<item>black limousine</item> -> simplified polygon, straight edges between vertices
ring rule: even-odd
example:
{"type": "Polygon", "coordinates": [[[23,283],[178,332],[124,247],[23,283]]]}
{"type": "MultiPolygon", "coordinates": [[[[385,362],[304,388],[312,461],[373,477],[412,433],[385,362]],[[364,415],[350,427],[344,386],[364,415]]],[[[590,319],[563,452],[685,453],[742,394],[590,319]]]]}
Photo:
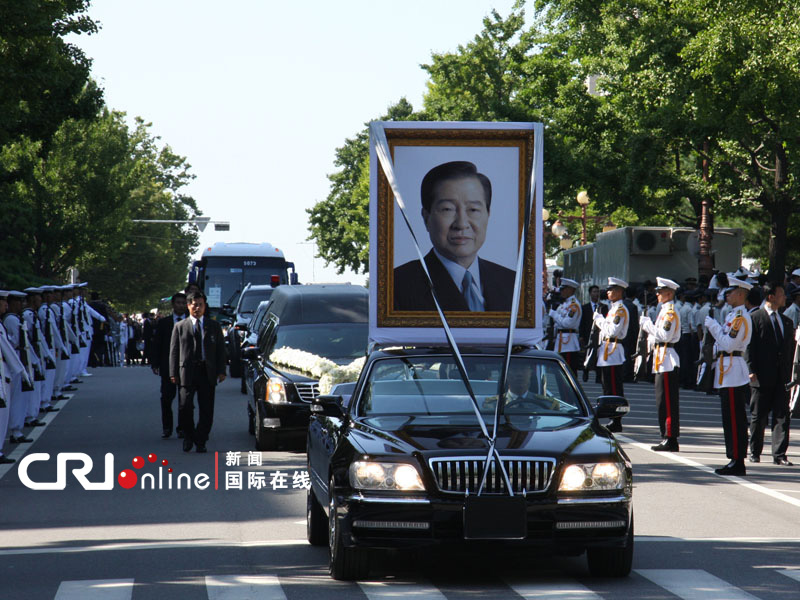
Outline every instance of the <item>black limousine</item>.
{"type": "Polygon", "coordinates": [[[505,396],[498,396],[498,383],[504,359],[501,349],[464,349],[464,362],[477,403],[473,403],[451,353],[440,348],[382,349],[371,353],[351,394],[320,396],[312,403],[307,442],[308,465],[311,481],[307,504],[308,541],[315,545],[330,545],[330,575],[337,579],[358,579],[367,575],[374,549],[404,548],[443,543],[470,544],[491,540],[546,548],[552,552],[575,555],[585,551],[592,575],[627,576],[631,570],[634,534],[631,463],[610,432],[597,419],[622,416],[630,409],[624,397],[601,397],[593,408],[560,355],[529,349],[515,349],[510,360],[505,396]],[[497,412],[496,451],[485,470],[497,412]]]}

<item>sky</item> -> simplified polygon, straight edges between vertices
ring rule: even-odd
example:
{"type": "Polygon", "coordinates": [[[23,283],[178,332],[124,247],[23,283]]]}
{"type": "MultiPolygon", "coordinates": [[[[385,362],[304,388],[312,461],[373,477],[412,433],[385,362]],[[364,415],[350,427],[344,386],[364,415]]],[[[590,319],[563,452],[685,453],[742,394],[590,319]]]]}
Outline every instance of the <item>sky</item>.
{"type": "Polygon", "coordinates": [[[367,276],[351,272],[339,273],[319,257],[309,237],[307,209],[327,197],[336,149],[403,96],[420,109],[428,78],[420,65],[431,61],[432,52],[450,52],[472,40],[493,8],[506,17],[515,0],[406,0],[402,3],[377,0],[355,0],[290,2],[269,0],[94,0],[88,15],[101,25],[98,34],[68,38],[93,59],[93,76],[104,89],[107,106],[128,114],[131,125],[136,115],[153,124],[150,132],[188,161],[196,178],[186,189],[206,217],[230,223],[230,232],[215,232],[210,225],[200,237],[200,250],[217,242],[271,242],[295,265],[302,282],[364,282],[367,276]]]}

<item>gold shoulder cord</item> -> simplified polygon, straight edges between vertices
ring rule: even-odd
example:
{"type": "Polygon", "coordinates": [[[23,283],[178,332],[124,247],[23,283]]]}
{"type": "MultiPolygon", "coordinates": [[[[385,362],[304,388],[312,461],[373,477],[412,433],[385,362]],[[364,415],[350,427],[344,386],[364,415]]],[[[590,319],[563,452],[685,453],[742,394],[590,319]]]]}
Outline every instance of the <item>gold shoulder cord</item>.
{"type": "MultiPolygon", "coordinates": [[[[620,306],[616,311],[614,317],[624,316],[624,322],[627,322],[628,318],[628,314],[624,306],[620,306]]],[[[607,360],[609,353],[609,344],[610,340],[607,338],[605,342],[604,353],[604,360],[607,360]]],[[[612,354],[616,351],[617,344],[616,338],[610,352],[612,354]]]]}
{"type": "MultiPolygon", "coordinates": [[[[748,332],[746,321],[741,315],[737,315],[733,320],[731,324],[731,328],[729,332],[725,333],[726,336],[733,332],[738,336],[739,330],[743,324],[745,328],[745,338],[748,332]]],[[[724,368],[724,355],[720,352],[718,372],[719,370],[719,384],[721,387],[724,376],[732,368],[734,356],[730,357],[729,365],[727,369],[724,368]]]]}
{"type": "MultiPolygon", "coordinates": [[[[654,370],[656,373],[663,363],[667,352],[667,346],[668,345],[664,344],[661,349],[660,356],[657,348],[654,357],[654,370]]],[[[664,319],[672,323],[675,319],[675,311],[668,311],[666,314],[664,319]]]]}

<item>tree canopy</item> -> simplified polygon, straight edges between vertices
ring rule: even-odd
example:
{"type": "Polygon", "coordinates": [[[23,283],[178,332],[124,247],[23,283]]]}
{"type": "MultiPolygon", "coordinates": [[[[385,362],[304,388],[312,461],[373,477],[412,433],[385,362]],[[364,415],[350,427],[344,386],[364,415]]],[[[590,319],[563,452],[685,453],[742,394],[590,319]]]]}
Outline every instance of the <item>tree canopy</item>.
{"type": "MultiPolygon", "coordinates": [[[[529,20],[520,1],[506,18],[493,11],[473,39],[451,52],[434,54],[425,68],[430,78],[422,110],[410,117],[439,120],[538,121],[545,123],[545,204],[551,209],[577,214],[576,194],[586,188],[592,199],[591,212],[611,215],[616,224],[698,226],[702,201],[713,203],[718,223],[744,227],[747,234],[745,250],[780,273],[786,264],[800,263],[797,215],[797,131],[800,124],[800,16],[791,3],[756,0],[678,0],[667,3],[656,0],[611,0],[602,3],[579,0],[536,0],[529,20]]],[[[330,196],[313,208],[315,214],[360,216],[360,227],[366,231],[368,159],[366,130],[340,148],[330,196]]],[[[337,218],[329,218],[323,232],[312,219],[311,237],[326,249],[321,256],[341,267],[366,264],[366,234],[337,245],[337,218]]],[[[338,220],[349,229],[351,220],[338,220]]]]}
{"type": "Polygon", "coordinates": [[[199,214],[195,201],[182,190],[192,178],[189,164],[150,132],[150,125],[138,118],[132,130],[126,123],[125,114],[104,107],[102,92],[90,78],[91,61],[77,48],[62,39],[67,33],[92,34],[98,26],[85,15],[89,1],[20,2],[0,0],[0,281],[11,288],[46,282],[64,282],[68,268],[77,267],[83,280],[89,280],[93,288],[127,308],[155,305],[159,298],[178,289],[185,280],[189,258],[198,244],[196,228],[179,225],[145,225],[133,223],[133,219],[189,220],[199,214]]]}

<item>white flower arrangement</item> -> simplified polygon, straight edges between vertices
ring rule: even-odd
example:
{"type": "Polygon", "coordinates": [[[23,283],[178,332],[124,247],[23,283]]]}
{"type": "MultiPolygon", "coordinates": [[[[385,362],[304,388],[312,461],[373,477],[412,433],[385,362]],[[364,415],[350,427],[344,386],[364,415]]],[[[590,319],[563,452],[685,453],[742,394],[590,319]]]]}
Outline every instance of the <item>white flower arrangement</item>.
{"type": "Polygon", "coordinates": [[[304,373],[319,380],[319,394],[328,394],[333,386],[340,383],[356,381],[364,365],[366,357],[361,357],[344,366],[340,366],[330,360],[308,352],[287,347],[282,347],[270,353],[270,361],[275,364],[284,366],[304,373]]]}

